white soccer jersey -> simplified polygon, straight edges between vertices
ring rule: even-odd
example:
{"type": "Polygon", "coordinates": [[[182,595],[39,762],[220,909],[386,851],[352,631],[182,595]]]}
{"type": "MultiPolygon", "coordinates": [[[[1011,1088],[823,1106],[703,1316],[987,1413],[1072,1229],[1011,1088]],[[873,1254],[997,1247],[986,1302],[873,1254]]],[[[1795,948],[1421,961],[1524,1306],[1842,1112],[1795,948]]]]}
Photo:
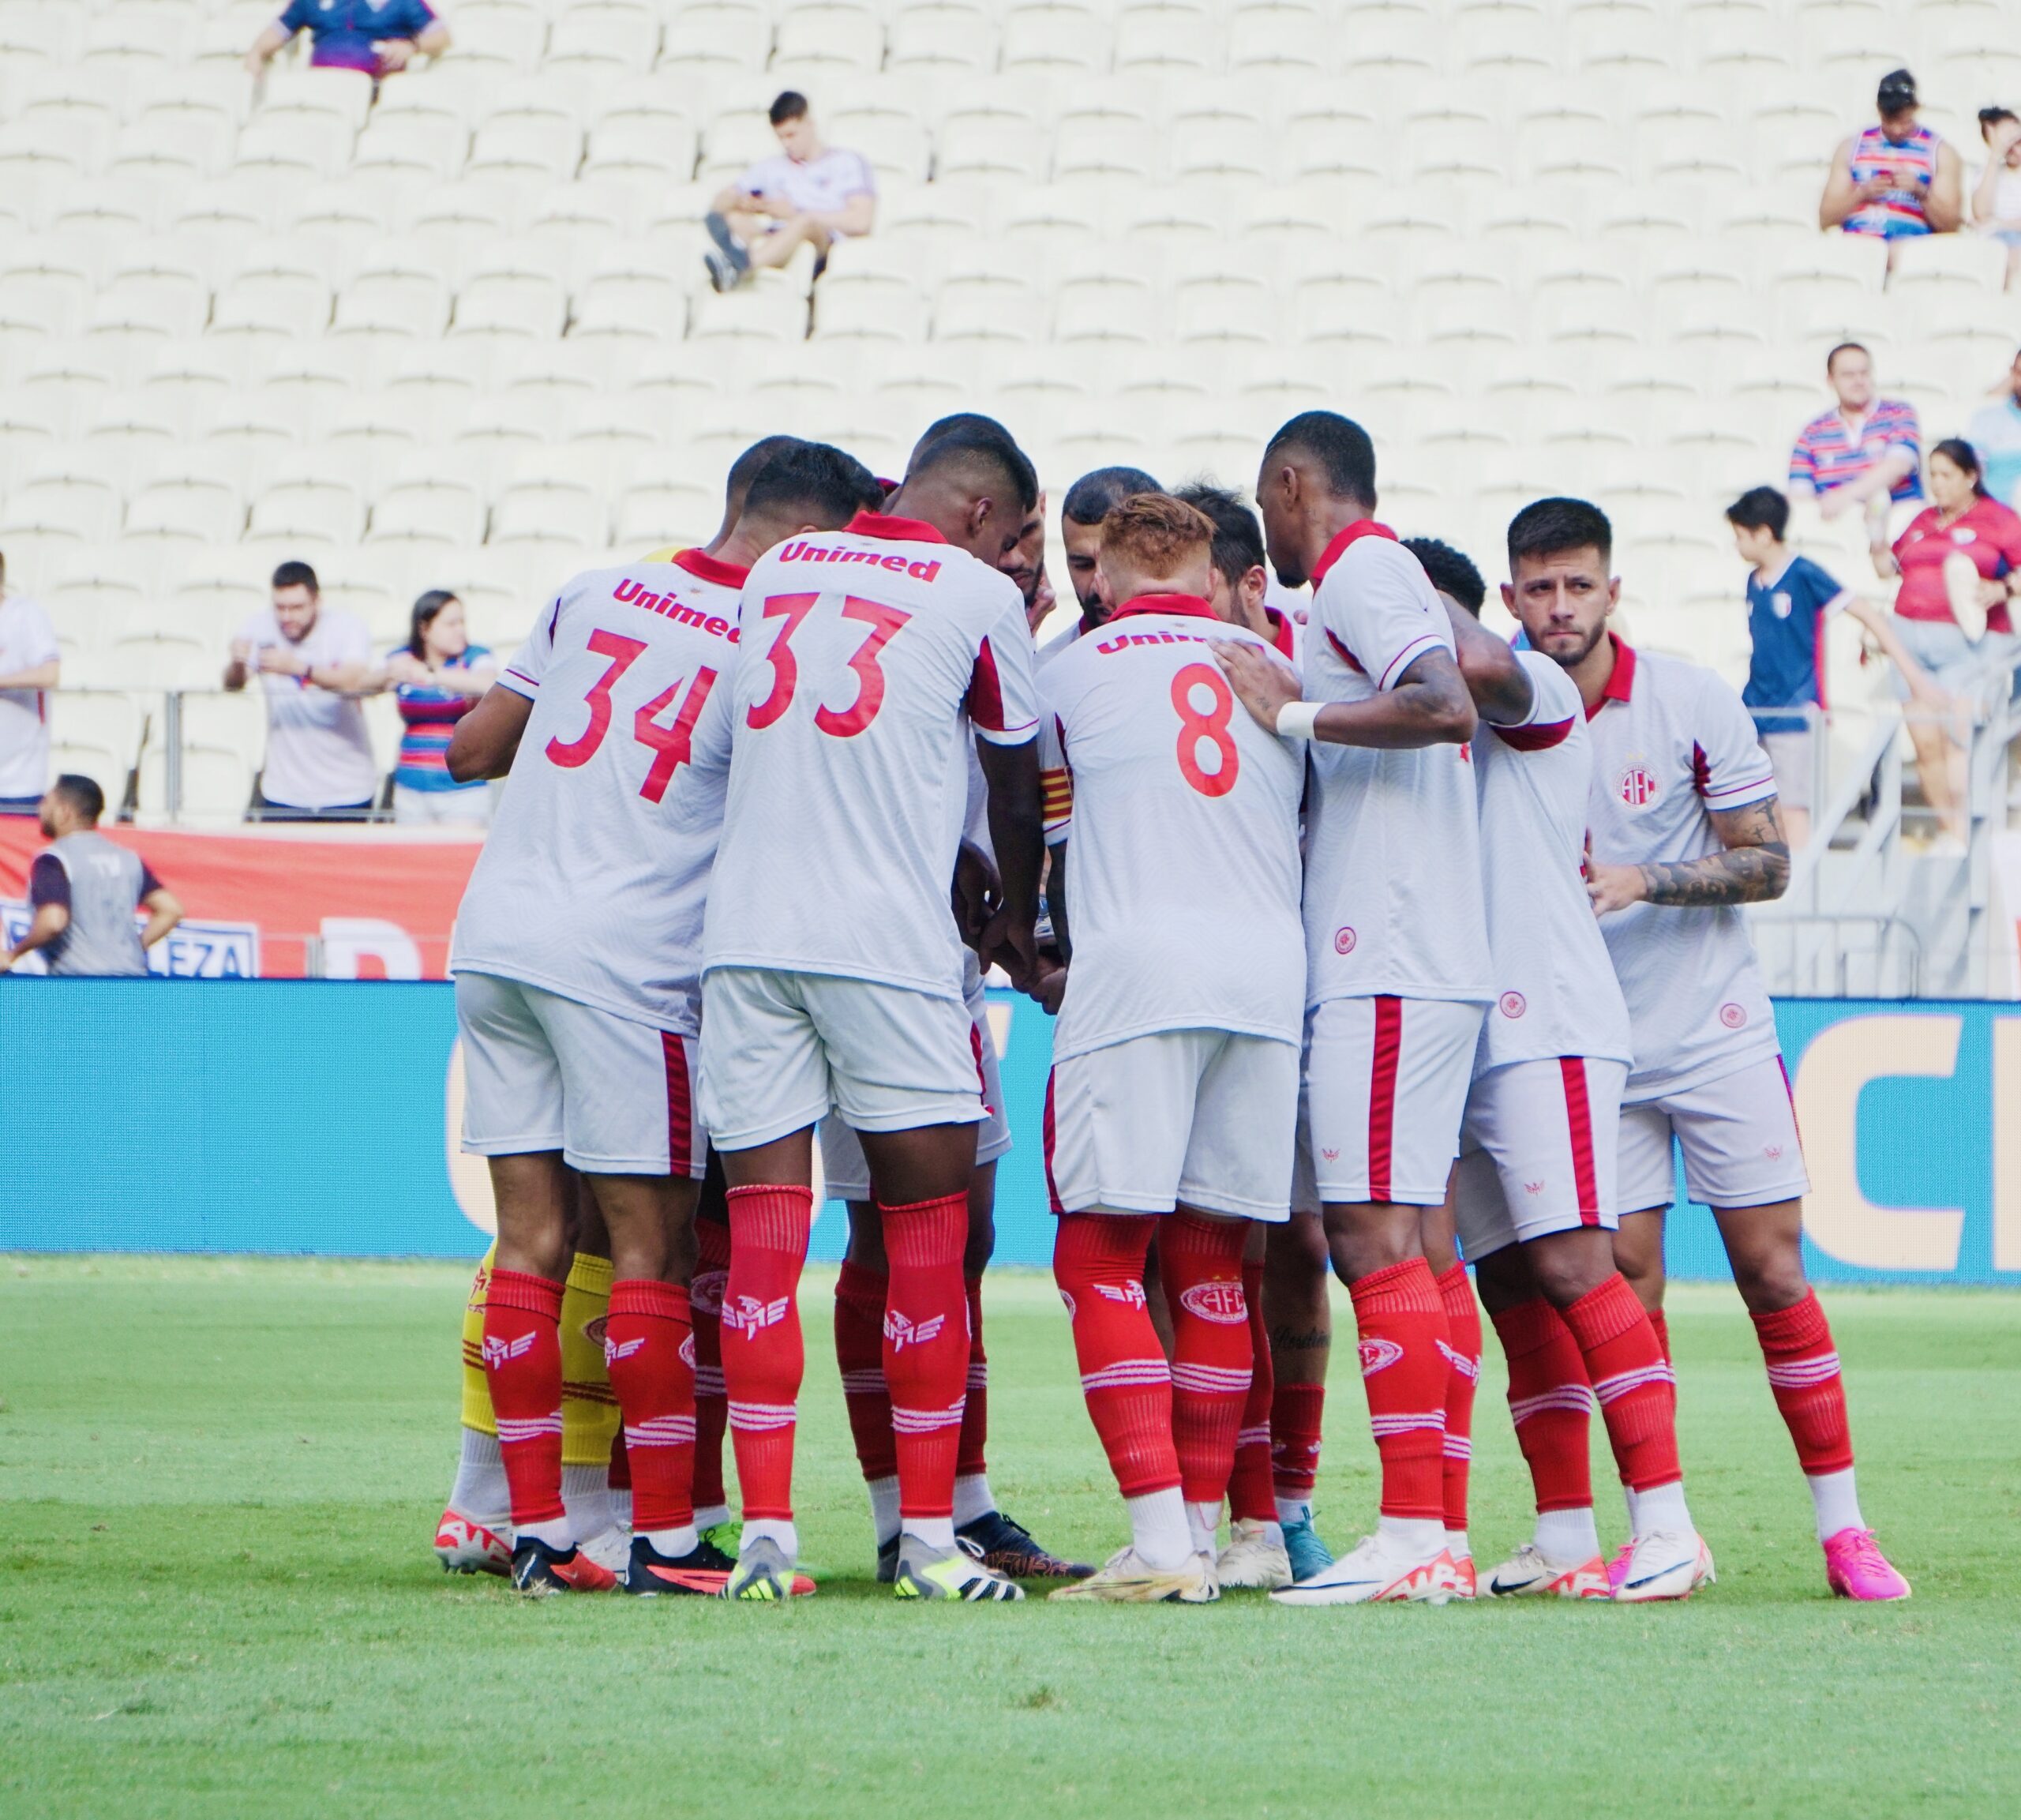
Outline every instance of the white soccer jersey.
{"type": "MultiPolygon", "coordinates": [[[[1617,664],[1601,700],[1588,716],[1595,761],[1588,813],[1592,857],[1596,863],[1622,865],[1693,861],[1722,850],[1708,812],[1738,809],[1775,796],[1772,770],[1738,694],[1708,669],[1666,656],[1639,654],[1617,639],[1617,664]]],[[[1780,1049],[1771,1006],[1739,908],[1675,909],[1641,902],[1599,920],[1630,1015],[1634,1064],[1625,1101],[1633,1104],[1716,1079],[1780,1049]]]]}
{"type": "Polygon", "coordinates": [[[1216,619],[1204,599],[1161,594],[1134,600],[1046,668],[1040,736],[1049,842],[1068,842],[1066,895],[1073,952],[1053,1052],[1063,1058],[1157,1031],[1204,1029],[1299,1042],[1301,1033],[1304,965],[1299,918],[1299,808],[1304,770],[1298,745],[1264,731],[1239,704],[1211,652],[1213,641],[1263,644],[1254,634],[1216,619]]]}
{"type": "Polygon", "coordinates": [[[741,570],[690,550],[669,564],[643,563],[587,572],[568,582],[498,681],[534,704],[483,850],[472,872],[456,924],[450,969],[500,974],[683,1034],[696,1031],[703,903],[723,819],[741,570]]]}
{"type": "MultiPolygon", "coordinates": [[[[1310,1004],[1366,994],[1485,1003],[1494,996],[1482,894],[1475,790],[1466,749],[1450,743],[1404,751],[1359,748],[1313,740],[1309,745],[1313,779],[1307,806],[1305,913],[1310,1004]]],[[[1386,528],[1364,520],[1342,531],[1314,567],[1314,602],[1304,643],[1305,695],[1314,702],[1358,702],[1395,687],[1413,662],[1430,651],[1455,651],[1446,614],[1419,565],[1386,528]]]]}
{"type": "Polygon", "coordinates": [[[949,885],[967,812],[969,734],[1006,745],[1031,740],[1037,726],[1030,639],[1016,585],[918,521],[861,513],[846,531],[790,539],[754,566],[741,599],[742,655],[733,706],[734,752],[726,831],[710,891],[705,964],[844,975],[960,999],[963,951],[949,906],[949,885]]]}
{"type": "Polygon", "coordinates": [[[1523,724],[1504,727],[1483,721],[1472,748],[1479,805],[1483,887],[1497,996],[1486,1017],[1475,1071],[1528,1060],[1577,1056],[1629,1062],[1632,1057],[1629,1015],[1584,884],[1584,850],[1592,765],[1592,743],[1577,688],[1558,666],[1536,652],[1517,654],[1534,687],[1532,710],[1523,724]]]}

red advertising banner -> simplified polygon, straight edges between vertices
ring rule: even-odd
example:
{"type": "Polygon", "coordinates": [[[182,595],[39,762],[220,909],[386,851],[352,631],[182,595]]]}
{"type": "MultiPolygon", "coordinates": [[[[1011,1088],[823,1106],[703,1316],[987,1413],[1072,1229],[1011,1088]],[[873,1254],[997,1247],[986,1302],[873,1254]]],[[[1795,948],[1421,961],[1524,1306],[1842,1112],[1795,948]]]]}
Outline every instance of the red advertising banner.
{"type": "MultiPolygon", "coordinates": [[[[109,825],[100,831],[137,853],[184,906],[186,921],[150,955],[153,970],[180,976],[364,978],[443,978],[450,930],[482,841],[431,831],[423,838],[391,829],[264,828],[235,831],[144,831],[109,825]]],[[[0,926],[11,941],[27,926],[27,878],[34,857],[47,845],[33,820],[0,816],[0,926]]]]}

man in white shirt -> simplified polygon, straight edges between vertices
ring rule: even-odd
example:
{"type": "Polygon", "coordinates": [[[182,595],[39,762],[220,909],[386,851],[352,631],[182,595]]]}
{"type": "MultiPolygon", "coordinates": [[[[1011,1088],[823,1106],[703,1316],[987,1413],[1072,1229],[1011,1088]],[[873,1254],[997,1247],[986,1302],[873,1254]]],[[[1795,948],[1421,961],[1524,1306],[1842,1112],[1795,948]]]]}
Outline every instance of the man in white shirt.
{"type": "Polygon", "coordinates": [[[322,606],[316,572],[306,563],[289,561],[273,572],[272,605],[246,621],[232,644],[223,686],[235,692],[258,676],[266,699],[269,736],[253,809],[261,820],[359,820],[370,812],[380,781],[358,692],[369,680],[373,666],[370,638],[362,620],[345,611],[322,606]]]}
{"type": "Polygon", "coordinates": [[[871,166],[860,153],[823,144],[804,96],[789,89],[776,96],[768,113],[782,154],[756,163],[717,196],[704,223],[714,245],[704,256],[712,283],[718,292],[733,289],[753,267],[774,268],[786,265],[803,243],[813,246],[817,262],[824,261],[834,239],[869,234],[876,216],[876,182],[871,166]]]}
{"type": "Polygon", "coordinates": [[[1442,1206],[1483,1011],[1494,996],[1482,898],[1475,787],[1464,747],[1477,721],[1445,610],[1417,560],[1375,520],[1374,451],[1365,430],[1337,414],[1314,411],[1288,422],[1266,449],[1256,491],[1271,561],[1286,587],[1314,581],[1303,699],[1282,665],[1236,646],[1219,654],[1239,694],[1263,724],[1310,740],[1305,889],[1308,1006],[1303,1118],[1334,1267],[1353,1294],[1370,1417],[1383,1465],[1378,1533],[1340,1562],[1271,1596],[1299,1605],[1408,1599],[1442,1604],[1462,1589],[1460,1566],[1447,1548],[1442,1478],[1450,1330],[1441,1290],[1424,1252],[1424,1210],[1442,1206]]]}
{"type": "Polygon", "coordinates": [[[60,685],[60,651],[52,627],[39,602],[6,587],[4,557],[0,555],[0,815],[38,816],[47,781],[51,755],[46,693],[60,685]]]}
{"type": "Polygon", "coordinates": [[[793,1300],[811,1225],[813,1128],[834,1108],[859,1133],[877,1196],[890,1270],[883,1360],[896,1428],[902,1529],[894,1589],[899,1597],[993,1601],[1019,1596],[1014,1584],[962,1553],[952,1533],[953,1486],[969,1352],[962,1263],[978,1123],[986,1116],[949,890],[966,814],[969,745],[982,763],[1003,898],[981,945],[1022,985],[1032,975],[1040,839],[1030,641],[1018,591],[999,568],[1037,497],[1029,464],[985,428],[952,430],[920,451],[884,514],[861,513],[842,534],[790,539],[758,561],[744,590],[733,726],[736,745],[725,835],[709,890],[704,980],[703,1112],[730,1183],[731,1266],[725,1300],[725,1366],[746,1522],[732,1596],[766,1600],[782,1596],[797,1550],[791,1503],[792,1450],[804,1357],[793,1300]]]}
{"type": "Polygon", "coordinates": [[[1790,869],[1770,765],[1739,696],[1707,668],[1631,649],[1607,628],[1621,584],[1610,573],[1611,527],[1604,513],[1584,501],[1547,498],[1524,508],[1509,527],[1512,580],[1505,597],[1535,649],[1560,665],[1578,687],[1593,745],[1588,891],[1630,1015],[1634,1061],[1623,1100],[1618,1149],[1618,1263],[1648,1309],[1664,1350],[1663,1224],[1674,1194],[1674,1148],[1682,1146],[1688,1191],[1711,1207],[1763,1350],[1771,1387],[1807,1477],[1832,1589],[1858,1600],[1907,1597],[1909,1585],[1884,1559],[1860,1515],[1843,1379],[1828,1320],[1802,1270],[1802,1197],[1809,1185],[1772,1010],[1738,906],[1780,896],[1790,869]]]}

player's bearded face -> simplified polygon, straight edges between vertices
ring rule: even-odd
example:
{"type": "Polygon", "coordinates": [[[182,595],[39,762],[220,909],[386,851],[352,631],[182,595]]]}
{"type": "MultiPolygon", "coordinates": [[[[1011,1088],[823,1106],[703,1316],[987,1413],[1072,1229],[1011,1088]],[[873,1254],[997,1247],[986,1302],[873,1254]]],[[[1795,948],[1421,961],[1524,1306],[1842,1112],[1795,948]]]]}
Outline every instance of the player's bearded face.
{"type": "Polygon", "coordinates": [[[1521,624],[1532,647],[1564,666],[1577,666],[1594,647],[1605,632],[1614,595],[1607,563],[1596,550],[1588,550],[1543,559],[1524,557],[1518,563],[1516,582],[1504,591],[1509,607],[1521,624]]]}

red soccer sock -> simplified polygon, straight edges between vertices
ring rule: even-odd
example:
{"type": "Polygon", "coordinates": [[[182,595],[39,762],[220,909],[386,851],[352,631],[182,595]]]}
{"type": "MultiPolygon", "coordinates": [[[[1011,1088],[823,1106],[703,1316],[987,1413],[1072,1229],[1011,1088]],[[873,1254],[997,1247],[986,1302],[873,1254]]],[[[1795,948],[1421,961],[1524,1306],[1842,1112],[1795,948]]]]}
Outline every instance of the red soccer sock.
{"type": "Polygon", "coordinates": [[[1480,1314],[1465,1264],[1457,1263],[1436,1279],[1449,1330],[1445,1406],[1445,1423],[1442,1485],[1445,1526],[1449,1531],[1463,1532],[1467,1529],[1472,1422],[1483,1343],[1480,1314]]]}
{"type": "Polygon", "coordinates": [[[1665,1311],[1660,1307],[1648,1313],[1660,1352],[1666,1362],[1674,1363],[1665,1311]]]}
{"type": "Polygon", "coordinates": [[[1249,1392],[1243,1409],[1228,1490],[1231,1521],[1277,1521],[1272,1474],[1270,1417],[1275,1387],[1271,1357],[1262,1308],[1262,1263],[1258,1260],[1243,1262],[1242,1276],[1252,1375],[1249,1392]]]}
{"type": "Polygon", "coordinates": [[[697,1268],[688,1289],[695,1350],[696,1443],[693,1473],[693,1499],[698,1510],[726,1507],[723,1447],[727,1420],[727,1400],[722,1368],[721,1309],[726,1285],[730,1251],[729,1227],[722,1221],[696,1220],[697,1268]]]}
{"type": "Polygon", "coordinates": [[[1539,1296],[1490,1315],[1507,1361],[1509,1405],[1520,1447],[1532,1473],[1538,1512],[1590,1509],[1592,1504],[1589,1454],[1589,1428],[1592,1400],[1582,1356],[1570,1328],[1550,1303],[1539,1296]]]}
{"type": "Polygon", "coordinates": [[[1288,1502],[1308,1503],[1312,1499],[1321,1451],[1325,1388],[1325,1383],[1277,1383],[1270,1405],[1271,1458],[1274,1497],[1288,1502]]]}
{"type": "Polygon", "coordinates": [[[1444,1406],[1449,1339],[1438,1287],[1425,1259],[1419,1256],[1369,1274],[1350,1285],[1359,1334],[1359,1353],[1372,1428],[1382,1463],[1381,1514],[1397,1519],[1443,1521],[1444,1406]]]}
{"type": "Polygon", "coordinates": [[[902,1518],[951,1519],[969,1357],[967,1296],[962,1264],[969,1225],[966,1191],[899,1207],[879,1204],[891,1274],[883,1328],[884,1374],[890,1395],[891,1430],[895,1444],[902,1518]]]}
{"type": "Polygon", "coordinates": [[[1809,1477],[1845,1471],[1853,1467],[1854,1458],[1840,1366],[1825,1315],[1813,1289],[1800,1302],[1783,1309],[1753,1315],[1774,1398],[1794,1440],[1803,1472],[1809,1477]]]}
{"type": "Polygon", "coordinates": [[[1159,1262],[1173,1327],[1172,1432],[1183,1497],[1188,1503],[1219,1506],[1226,1493],[1252,1377],[1251,1349],[1242,1279],[1242,1258],[1248,1233],[1247,1221],[1205,1218],[1180,1210],[1160,1221],[1159,1262]]]}
{"type": "Polygon", "coordinates": [[[1074,1213],[1059,1216],[1053,1264],[1056,1281],[1068,1308],[1085,1402],[1123,1495],[1127,1499],[1179,1488],[1180,1471],[1172,1433],[1172,1394],[1170,1371],[1146,1308],[1142,1278],[1156,1217],[1074,1213]]]}
{"type": "Polygon", "coordinates": [[[956,1467],[958,1480],[985,1476],[988,1427],[988,1366],[982,1327],[981,1277],[978,1274],[965,1278],[969,1331],[969,1349],[966,1373],[966,1396],[960,1431],[956,1467]]]}
{"type": "Polygon", "coordinates": [[[883,1328],[887,1297],[888,1278],[846,1259],[841,1266],[836,1285],[834,1312],[834,1347],[855,1449],[865,1480],[875,1481],[894,1477],[898,1469],[890,1398],[884,1372],[883,1328]]]}
{"type": "Polygon", "coordinates": [[[1603,1418],[1622,1483],[1638,1492],[1675,1483],[1682,1478],[1676,1435],[1674,1379],[1640,1300],[1618,1271],[1562,1312],[1574,1337],[1603,1418]]]}
{"type": "Polygon", "coordinates": [[[560,1282],[526,1273],[493,1268],[488,1288],[482,1346],[516,1527],[561,1520],[566,1515],[561,1495],[562,1376],[559,1322],[564,1285],[560,1282]]]}
{"type": "Polygon", "coordinates": [[[693,1522],[692,1470],[696,1428],[689,1300],[687,1289],[649,1278],[628,1278],[613,1283],[606,1327],[605,1353],[613,1390],[617,1398],[633,1480],[633,1531],[642,1533],[684,1528],[693,1522]]]}
{"type": "Polygon", "coordinates": [[[751,1185],[728,1190],[732,1255],[722,1317],[728,1415],[746,1519],[789,1521],[797,1398],[804,1373],[804,1343],[795,1297],[812,1224],[812,1190],[799,1185],[751,1185]]]}

